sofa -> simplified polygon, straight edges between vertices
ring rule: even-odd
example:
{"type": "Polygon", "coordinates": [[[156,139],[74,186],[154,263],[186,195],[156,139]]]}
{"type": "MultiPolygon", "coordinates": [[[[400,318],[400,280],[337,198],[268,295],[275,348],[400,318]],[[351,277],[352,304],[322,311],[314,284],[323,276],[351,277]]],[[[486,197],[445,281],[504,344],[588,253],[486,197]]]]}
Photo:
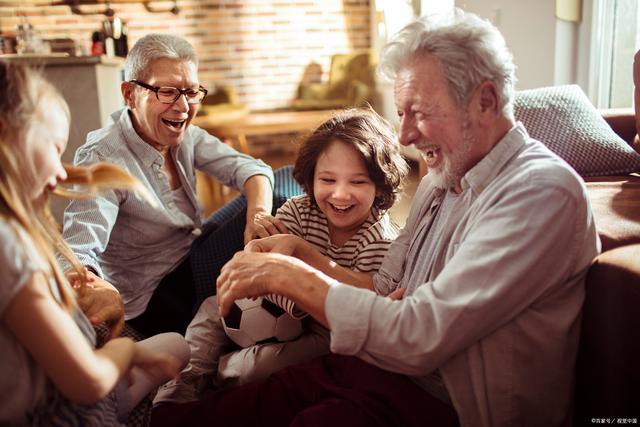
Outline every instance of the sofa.
{"type": "MultiPolygon", "coordinates": [[[[580,345],[578,354],[574,420],[574,425],[588,425],[596,423],[640,423],[640,364],[638,358],[640,350],[640,176],[633,174],[585,178],[602,246],[602,253],[596,257],[588,273],[580,345]]],[[[626,114],[605,115],[605,119],[616,133],[631,145],[636,133],[634,113],[630,111],[626,114]]]]}
{"type": "Polygon", "coordinates": [[[304,82],[299,85],[296,98],[292,101],[290,108],[294,110],[311,110],[334,109],[349,107],[364,107],[368,104],[374,104],[375,86],[375,57],[370,51],[360,51],[356,52],[336,54],[332,56],[327,83],[308,83],[304,82]]]}
{"type": "Polygon", "coordinates": [[[245,117],[249,112],[244,105],[239,102],[237,92],[233,86],[223,85],[215,85],[203,100],[198,110],[197,115],[202,116],[209,116],[220,122],[227,122],[245,117]]]}
{"type": "Polygon", "coordinates": [[[517,120],[522,121],[531,136],[541,141],[565,160],[584,178],[602,248],[588,271],[580,341],[577,359],[573,425],[640,423],[640,360],[636,359],[640,353],[640,174],[640,156],[633,143],[637,131],[633,110],[598,112],[578,86],[569,85],[516,92],[514,112],[517,120]]]}

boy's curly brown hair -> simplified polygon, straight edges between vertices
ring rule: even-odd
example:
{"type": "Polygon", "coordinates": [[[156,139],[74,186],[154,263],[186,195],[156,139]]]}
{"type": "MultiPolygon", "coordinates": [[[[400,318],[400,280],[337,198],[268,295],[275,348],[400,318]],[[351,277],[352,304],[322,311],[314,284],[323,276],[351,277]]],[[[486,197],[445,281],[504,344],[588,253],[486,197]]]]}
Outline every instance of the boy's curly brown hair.
{"type": "Polygon", "coordinates": [[[321,125],[301,143],[293,172],[293,177],[303,188],[306,193],[311,197],[312,203],[316,203],[313,188],[315,169],[319,157],[333,141],[338,140],[350,145],[360,154],[366,166],[370,179],[375,183],[376,195],[373,206],[381,210],[386,210],[393,206],[400,194],[403,182],[409,171],[408,165],[400,153],[395,134],[392,128],[388,122],[371,109],[354,109],[341,111],[321,125]]]}

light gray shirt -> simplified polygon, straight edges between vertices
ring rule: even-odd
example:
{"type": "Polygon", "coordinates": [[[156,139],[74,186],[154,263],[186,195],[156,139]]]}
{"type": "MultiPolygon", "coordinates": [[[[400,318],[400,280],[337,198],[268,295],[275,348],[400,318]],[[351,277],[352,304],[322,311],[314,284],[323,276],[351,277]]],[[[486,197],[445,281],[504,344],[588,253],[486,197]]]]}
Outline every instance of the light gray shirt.
{"type": "Polygon", "coordinates": [[[180,145],[171,149],[171,155],[175,161],[181,185],[193,209],[181,208],[176,202],[167,176],[162,167],[164,159],[160,153],[141,139],[134,129],[127,108],[112,113],[113,122],[104,128],[89,133],[85,144],[77,150],[74,161],[75,165],[88,165],[99,162],[110,162],[116,164],[141,181],[153,196],[157,205],[152,205],[131,191],[106,191],[94,199],[72,201],[65,211],[63,237],[83,264],[92,268],[103,278],[118,288],[125,304],[125,319],[132,319],[144,312],[153,292],[163,277],[185,259],[193,242],[202,231],[202,210],[195,191],[195,170],[201,170],[226,185],[242,191],[245,181],[255,175],[265,175],[273,182],[273,171],[263,162],[238,152],[198,127],[190,125],[180,145]]]}
{"type": "Polygon", "coordinates": [[[397,285],[407,288],[409,293],[399,302],[376,296],[374,292],[334,283],[326,298],[326,313],[331,331],[331,351],[342,354],[355,355],[381,368],[420,378],[439,369],[462,426],[556,426],[565,423],[569,414],[584,292],[584,279],[589,266],[600,247],[584,184],[575,171],[538,141],[530,139],[522,125],[518,124],[474,167],[462,179],[462,191],[455,204],[461,218],[446,223],[443,238],[428,263],[424,238],[434,217],[433,205],[441,202],[445,192],[433,188],[427,174],[419,186],[405,227],[392,245],[373,284],[380,293],[397,285]]]}
{"type": "MultiPolygon", "coordinates": [[[[28,425],[28,415],[37,411],[47,414],[54,404],[58,405],[53,410],[66,409],[66,405],[57,403],[52,395],[59,392],[47,386],[47,377],[42,367],[37,363],[4,322],[0,322],[0,416],[0,426],[8,422],[12,425],[28,425]]],[[[39,254],[32,240],[22,227],[16,221],[0,218],[0,291],[0,320],[4,317],[6,311],[18,293],[32,280],[34,275],[39,272],[47,275],[52,294],[59,300],[60,295],[56,282],[51,279],[49,266],[39,254]]],[[[95,332],[82,312],[76,309],[70,315],[91,346],[95,346],[95,332]]]]}
{"type": "MultiPolygon", "coordinates": [[[[45,395],[46,377],[43,369],[39,366],[4,323],[3,321],[0,325],[0,345],[2,349],[0,357],[0,423],[11,421],[17,423],[26,421],[23,417],[43,401],[45,395]]],[[[39,271],[48,272],[49,268],[38,255],[31,240],[20,226],[14,221],[8,222],[0,218],[0,272],[0,318],[4,317],[5,312],[15,296],[32,277],[35,272],[39,271]]]]}

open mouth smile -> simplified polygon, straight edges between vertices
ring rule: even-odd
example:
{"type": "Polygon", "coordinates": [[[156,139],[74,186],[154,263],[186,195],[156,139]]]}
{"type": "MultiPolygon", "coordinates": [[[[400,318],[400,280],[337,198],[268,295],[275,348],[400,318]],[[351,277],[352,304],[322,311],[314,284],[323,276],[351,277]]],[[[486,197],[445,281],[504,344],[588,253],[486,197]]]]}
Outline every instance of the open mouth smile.
{"type": "Polygon", "coordinates": [[[440,148],[434,145],[426,145],[417,147],[423,154],[428,167],[432,167],[436,165],[439,161],[440,155],[440,148]]]}
{"type": "Polygon", "coordinates": [[[165,118],[161,119],[164,124],[168,126],[177,130],[181,129],[185,126],[186,120],[164,119],[165,118]]]}
{"type": "Polygon", "coordinates": [[[330,203],[329,204],[330,206],[335,212],[343,214],[348,212],[355,206],[353,205],[338,205],[330,203]]]}

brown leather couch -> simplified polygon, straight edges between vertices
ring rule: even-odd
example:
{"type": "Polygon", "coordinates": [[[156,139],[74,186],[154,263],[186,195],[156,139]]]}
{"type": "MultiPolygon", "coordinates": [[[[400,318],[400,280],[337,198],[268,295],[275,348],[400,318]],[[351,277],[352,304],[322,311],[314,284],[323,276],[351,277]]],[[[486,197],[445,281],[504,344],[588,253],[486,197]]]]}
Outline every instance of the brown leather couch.
{"type": "MultiPolygon", "coordinates": [[[[602,252],[594,261],[588,273],[586,285],[586,296],[577,367],[574,425],[579,426],[600,423],[640,423],[640,182],[640,175],[586,178],[597,227],[602,243],[602,252]]],[[[603,114],[605,119],[615,132],[632,145],[636,132],[633,111],[623,114],[603,114]]]]}

